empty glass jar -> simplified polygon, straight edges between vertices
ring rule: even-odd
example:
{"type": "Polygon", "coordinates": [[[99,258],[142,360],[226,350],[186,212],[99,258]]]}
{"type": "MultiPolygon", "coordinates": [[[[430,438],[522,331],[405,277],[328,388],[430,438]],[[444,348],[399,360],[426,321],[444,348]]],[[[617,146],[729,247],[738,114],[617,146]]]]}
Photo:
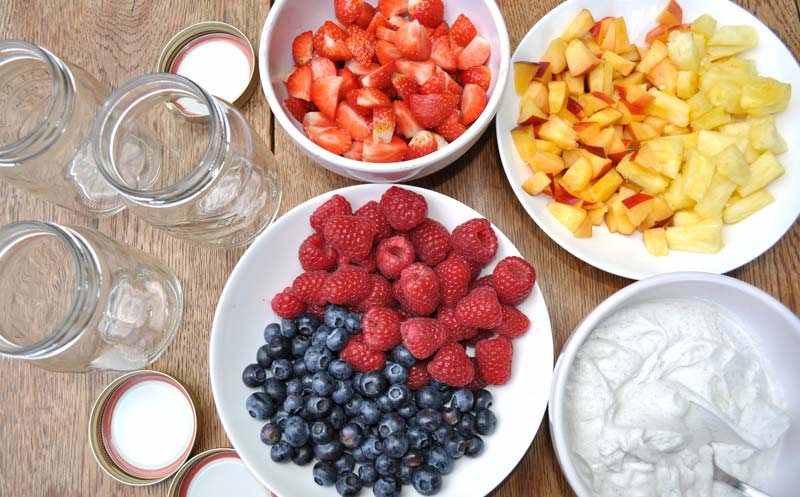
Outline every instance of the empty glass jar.
{"type": "Polygon", "coordinates": [[[112,370],[123,371],[140,369],[158,358],[172,340],[180,324],[183,308],[183,294],[178,278],[160,262],[137,250],[119,243],[92,229],[37,222],[20,222],[0,227],[0,356],[26,360],[46,369],[67,372],[80,372],[94,370],[112,370]]]}
{"type": "Polygon", "coordinates": [[[79,67],[66,63],[47,51],[28,42],[11,40],[0,40],[0,178],[18,187],[80,214],[96,217],[111,216],[124,208],[119,195],[99,173],[91,150],[90,135],[97,112],[109,93],[98,81],[79,67]]]}
{"type": "Polygon", "coordinates": [[[215,98],[186,78],[174,74],[158,73],[136,78],[117,89],[102,108],[96,123],[94,151],[101,173],[122,195],[124,203],[140,218],[181,238],[222,247],[232,247],[248,243],[275,219],[281,198],[281,189],[274,157],[238,111],[224,102],[215,98]],[[146,136],[135,148],[125,147],[137,136],[146,136]]]}

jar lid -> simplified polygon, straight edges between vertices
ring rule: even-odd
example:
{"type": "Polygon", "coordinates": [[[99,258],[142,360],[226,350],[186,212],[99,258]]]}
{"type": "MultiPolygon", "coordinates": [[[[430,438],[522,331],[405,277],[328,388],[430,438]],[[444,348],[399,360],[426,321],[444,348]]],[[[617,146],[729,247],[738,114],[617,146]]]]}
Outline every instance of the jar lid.
{"type": "Polygon", "coordinates": [[[189,457],[196,438],[198,422],[194,404],[188,392],[177,380],[166,374],[154,371],[142,370],[132,372],[119,377],[105,388],[96,401],[92,409],[89,425],[89,438],[94,456],[101,468],[113,478],[125,484],[138,486],[149,485],[162,481],[177,471],[189,457]]]}
{"type": "Polygon", "coordinates": [[[234,449],[226,448],[208,450],[197,455],[182,466],[169,487],[168,497],[217,497],[225,495],[240,497],[276,497],[259,482],[242,461],[234,449]]]}
{"type": "Polygon", "coordinates": [[[258,82],[256,56],[253,46],[246,36],[238,29],[226,23],[214,21],[206,21],[189,26],[175,35],[163,49],[158,62],[158,71],[174,73],[188,78],[212,95],[237,107],[243,106],[254,93],[258,82]]]}

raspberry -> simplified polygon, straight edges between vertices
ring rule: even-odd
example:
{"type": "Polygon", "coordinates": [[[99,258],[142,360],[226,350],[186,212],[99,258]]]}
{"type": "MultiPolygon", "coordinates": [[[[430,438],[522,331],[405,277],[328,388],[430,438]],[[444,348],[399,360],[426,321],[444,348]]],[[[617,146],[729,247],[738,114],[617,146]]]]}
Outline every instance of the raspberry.
{"type": "Polygon", "coordinates": [[[370,350],[364,342],[364,337],[360,334],[351,336],[348,342],[339,354],[339,359],[346,361],[352,366],[354,370],[365,372],[374,372],[382,370],[385,364],[385,356],[383,352],[370,350]]]}
{"type": "Polygon", "coordinates": [[[470,339],[478,334],[478,330],[477,328],[465,326],[459,323],[455,317],[455,309],[452,307],[440,307],[437,314],[437,319],[449,330],[448,341],[455,342],[459,342],[470,339]]]}
{"type": "Polygon", "coordinates": [[[436,354],[431,362],[427,366],[428,371],[433,378],[452,387],[462,387],[468,384],[473,380],[475,373],[474,365],[463,347],[457,343],[450,343],[443,346],[436,354]]]}
{"type": "Polygon", "coordinates": [[[401,307],[401,308],[397,309],[397,312],[401,320],[401,322],[403,322],[416,317],[412,314],[406,309],[401,307]]]}
{"type": "Polygon", "coordinates": [[[500,336],[493,339],[480,341],[476,346],[476,357],[481,374],[487,383],[491,385],[503,385],[509,381],[511,374],[512,366],[513,344],[508,338],[500,336]]]}
{"type": "Polygon", "coordinates": [[[403,269],[404,269],[414,262],[415,256],[414,248],[409,240],[402,236],[396,236],[383,240],[378,245],[376,258],[378,270],[386,277],[390,279],[395,279],[399,277],[403,269]]]}
{"type": "Polygon", "coordinates": [[[509,305],[517,305],[526,299],[532,290],[536,277],[535,269],[523,258],[514,256],[510,256],[503,259],[497,264],[492,274],[493,278],[494,287],[500,302],[509,305]]]}
{"type": "Polygon", "coordinates": [[[472,291],[478,288],[485,287],[494,288],[493,279],[491,274],[489,274],[484,276],[477,279],[471,283],[469,287],[469,291],[472,291]]]}
{"type": "Polygon", "coordinates": [[[327,220],[334,215],[352,215],[352,208],[347,199],[338,194],[333,196],[317,208],[310,216],[310,224],[315,231],[322,233],[327,220]]]}
{"type": "Polygon", "coordinates": [[[471,280],[474,280],[478,278],[486,264],[486,263],[477,262],[477,261],[468,260],[470,265],[471,273],[471,280]]]}
{"type": "Polygon", "coordinates": [[[363,269],[352,265],[340,267],[333,273],[328,278],[323,287],[323,292],[328,302],[335,304],[357,304],[366,298],[370,293],[372,289],[372,282],[370,274],[363,269]]]}
{"type": "Polygon", "coordinates": [[[434,319],[426,318],[412,318],[403,322],[400,327],[403,345],[418,359],[424,359],[429,357],[437,351],[445,342],[448,336],[447,330],[443,324],[434,319]]]}
{"type": "Polygon", "coordinates": [[[410,389],[415,390],[422,388],[429,385],[431,378],[427,368],[427,362],[418,362],[409,368],[409,376],[406,384],[410,389]]]}
{"type": "Polygon", "coordinates": [[[377,307],[373,307],[362,316],[362,326],[364,342],[370,349],[375,350],[386,351],[391,349],[400,344],[401,340],[400,326],[401,324],[400,318],[396,312],[387,308],[377,307]]]}
{"type": "Polygon", "coordinates": [[[391,236],[393,230],[377,201],[370,201],[364,205],[355,212],[355,216],[365,217],[373,221],[375,228],[375,241],[379,241],[391,236]]]}
{"type": "Polygon", "coordinates": [[[492,330],[498,334],[510,338],[515,338],[525,334],[528,330],[530,326],[530,321],[528,317],[516,308],[511,306],[502,306],[503,319],[500,325],[492,330]]]}
{"type": "Polygon", "coordinates": [[[487,329],[492,329],[501,324],[503,316],[501,306],[493,289],[484,287],[472,291],[457,303],[455,314],[458,321],[463,325],[487,329]]]}
{"type": "Polygon", "coordinates": [[[449,306],[455,306],[468,292],[471,274],[469,264],[463,257],[457,254],[453,254],[435,267],[435,272],[439,279],[440,283],[440,297],[442,305],[449,306]]]}
{"type": "Polygon", "coordinates": [[[358,311],[363,314],[371,308],[376,306],[381,307],[395,307],[395,301],[392,293],[391,284],[382,276],[378,274],[371,275],[372,283],[371,293],[363,300],[358,305],[358,311]]]}
{"type": "Polygon", "coordinates": [[[477,360],[475,357],[471,357],[475,373],[473,379],[465,388],[473,391],[477,391],[486,388],[487,384],[480,371],[478,367],[477,360]]]}
{"type": "Polygon", "coordinates": [[[440,287],[439,280],[434,270],[428,266],[422,263],[414,263],[403,270],[399,282],[400,293],[402,297],[401,304],[413,313],[419,316],[427,316],[433,313],[439,305],[440,297],[440,287]]]}
{"type": "Polygon", "coordinates": [[[437,221],[430,219],[426,219],[410,232],[410,240],[414,247],[417,258],[429,265],[433,266],[443,261],[452,249],[450,235],[447,229],[437,221]]]}
{"type": "Polygon", "coordinates": [[[466,347],[475,347],[479,342],[493,337],[494,333],[489,330],[477,330],[477,333],[472,337],[462,341],[461,343],[466,347]]]}
{"type": "Polygon", "coordinates": [[[307,304],[324,305],[328,302],[322,290],[325,283],[329,275],[326,271],[310,271],[303,273],[296,277],[292,285],[293,293],[303,302],[307,304]]]}
{"type": "Polygon", "coordinates": [[[323,270],[329,270],[335,267],[338,255],[335,250],[326,243],[324,237],[319,233],[314,233],[301,243],[299,250],[298,257],[302,266],[305,271],[323,270]]]}
{"type": "Polygon", "coordinates": [[[374,248],[370,253],[365,259],[361,260],[354,260],[348,257],[340,255],[337,260],[337,266],[354,265],[362,268],[371,273],[375,272],[377,268],[376,259],[376,251],[374,248]]]}
{"type": "Polygon", "coordinates": [[[326,309],[326,305],[308,304],[306,309],[306,313],[307,312],[314,315],[322,320],[324,316],[326,309]]]}
{"type": "Polygon", "coordinates": [[[387,219],[393,228],[400,231],[408,231],[416,227],[426,218],[427,212],[427,202],[423,196],[415,192],[395,186],[392,186],[383,194],[380,200],[380,205],[387,219]]]}
{"type": "Polygon", "coordinates": [[[466,222],[457,227],[452,234],[452,243],[455,251],[459,253],[469,260],[485,263],[490,261],[495,257],[498,247],[498,243],[496,235],[491,225],[486,219],[478,218],[466,222]]]}
{"type": "Polygon", "coordinates": [[[327,242],[341,255],[357,261],[367,258],[370,252],[374,236],[374,224],[367,218],[350,215],[332,215],[325,224],[324,235],[327,242]]]}
{"type": "Polygon", "coordinates": [[[275,295],[271,301],[272,310],[279,316],[283,318],[296,318],[305,311],[306,306],[294,292],[291,287],[287,287],[281,292],[275,295]]]}

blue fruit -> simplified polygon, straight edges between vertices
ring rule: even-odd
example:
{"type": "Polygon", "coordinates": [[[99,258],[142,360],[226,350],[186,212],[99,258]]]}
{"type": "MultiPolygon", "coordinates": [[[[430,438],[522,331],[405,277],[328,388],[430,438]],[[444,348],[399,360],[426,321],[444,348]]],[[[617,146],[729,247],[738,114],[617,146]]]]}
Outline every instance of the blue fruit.
{"type": "Polygon", "coordinates": [[[292,378],[293,374],[293,364],[287,359],[278,359],[273,362],[271,367],[272,375],[276,378],[281,381],[287,381],[292,378]]]}
{"type": "Polygon", "coordinates": [[[375,467],[373,463],[367,463],[363,464],[359,467],[358,474],[364,486],[373,486],[378,479],[379,476],[375,467]]]}
{"type": "Polygon", "coordinates": [[[344,448],[338,440],[331,440],[333,441],[323,444],[319,444],[314,447],[314,454],[317,459],[324,462],[334,462],[343,455],[344,448]]]}
{"type": "Polygon", "coordinates": [[[326,371],[319,371],[314,374],[312,384],[312,390],[316,395],[324,397],[330,396],[333,392],[336,386],[333,377],[326,371]]]}
{"type": "Polygon", "coordinates": [[[255,388],[262,385],[265,381],[267,379],[266,372],[263,367],[258,364],[250,364],[243,369],[242,376],[242,380],[245,385],[252,388],[255,388]]]}
{"type": "Polygon", "coordinates": [[[361,315],[356,313],[349,313],[345,319],[344,326],[346,330],[350,333],[356,333],[362,330],[361,320],[361,315]]]}
{"type": "Polygon", "coordinates": [[[301,377],[301,382],[303,386],[303,394],[309,394],[312,392],[313,380],[313,374],[308,373],[301,377]]]}
{"type": "Polygon", "coordinates": [[[415,418],[415,423],[426,431],[433,432],[442,424],[442,414],[435,410],[428,408],[424,409],[421,409],[417,414],[415,418]]]}
{"type": "Polygon", "coordinates": [[[335,381],[335,388],[331,395],[332,400],[339,405],[344,405],[348,403],[353,397],[355,393],[351,383],[342,381],[335,381]]]}
{"type": "Polygon", "coordinates": [[[257,351],[256,358],[257,363],[264,368],[270,368],[272,362],[272,358],[268,354],[268,346],[265,344],[260,347],[257,351]]]}
{"type": "Polygon", "coordinates": [[[476,411],[491,408],[493,402],[492,395],[489,391],[485,390],[480,390],[475,393],[475,401],[474,408],[476,411]]]}
{"type": "Polygon", "coordinates": [[[321,419],[329,414],[332,408],[332,401],[328,398],[315,396],[311,396],[306,399],[305,406],[306,410],[311,418],[316,420],[321,419]]]}
{"type": "Polygon", "coordinates": [[[402,345],[398,345],[390,352],[390,356],[393,361],[407,368],[409,368],[415,364],[416,364],[416,358],[402,345]]]}
{"type": "Polygon", "coordinates": [[[282,430],[278,423],[271,421],[265,423],[261,430],[260,435],[261,442],[267,445],[274,445],[280,441],[282,437],[282,430]]]}
{"type": "Polygon", "coordinates": [[[408,450],[409,444],[407,436],[404,433],[398,432],[387,436],[383,441],[384,445],[384,453],[388,456],[394,458],[401,458],[406,452],[408,450]]]}
{"type": "Polygon", "coordinates": [[[276,404],[280,404],[285,400],[287,387],[285,383],[273,377],[270,377],[264,383],[262,389],[268,396],[274,400],[276,404]]]}
{"type": "Polygon", "coordinates": [[[388,413],[394,411],[394,408],[387,394],[383,394],[375,400],[380,410],[384,413],[388,413]]]}
{"type": "Polygon", "coordinates": [[[419,466],[424,463],[424,455],[421,450],[410,448],[412,449],[407,450],[405,454],[401,460],[402,465],[407,467],[414,468],[419,466]]]}
{"type": "Polygon", "coordinates": [[[416,416],[418,409],[416,405],[413,401],[411,401],[398,408],[397,413],[402,417],[406,419],[410,419],[416,416]]]}
{"type": "Polygon", "coordinates": [[[426,496],[434,495],[441,489],[442,483],[442,479],[440,474],[435,468],[428,465],[424,465],[414,470],[412,478],[412,483],[415,490],[419,493],[426,496]]]}
{"type": "Polygon", "coordinates": [[[368,426],[372,426],[376,424],[379,420],[381,416],[381,412],[378,407],[376,402],[368,400],[362,400],[360,407],[360,412],[368,426]]]}
{"type": "Polygon", "coordinates": [[[255,392],[248,397],[246,401],[246,408],[251,417],[264,420],[270,417],[275,413],[276,407],[274,401],[269,396],[262,392],[255,392]]]}
{"type": "Polygon", "coordinates": [[[492,411],[488,409],[479,410],[475,415],[475,431],[480,435],[490,435],[495,431],[497,423],[496,417],[492,411]]]}
{"type": "Polygon", "coordinates": [[[447,455],[454,459],[459,459],[465,454],[466,448],[466,443],[464,438],[457,434],[453,433],[444,439],[442,445],[447,455]]]}
{"type": "Polygon", "coordinates": [[[444,424],[440,426],[434,431],[432,435],[434,440],[441,446],[447,438],[455,432],[451,426],[444,424]]]}
{"type": "Polygon", "coordinates": [[[386,391],[387,385],[386,379],[380,374],[376,372],[372,372],[366,373],[360,378],[359,384],[359,388],[361,392],[365,397],[374,399],[378,397],[386,391]]]}
{"type": "Polygon", "coordinates": [[[324,316],[324,321],[325,325],[331,328],[335,328],[344,327],[349,313],[345,308],[337,305],[329,305],[326,309],[324,316]]]}
{"type": "Polygon", "coordinates": [[[365,457],[369,460],[375,461],[374,460],[383,453],[383,443],[377,436],[373,435],[368,435],[365,439],[361,447],[365,457]]]}
{"type": "Polygon", "coordinates": [[[406,485],[412,483],[414,469],[408,466],[401,466],[398,472],[397,479],[400,481],[401,485],[406,485]]]}
{"type": "Polygon", "coordinates": [[[373,493],[375,497],[399,497],[401,487],[395,479],[391,477],[380,477],[375,483],[373,487],[373,493]]]}
{"type": "Polygon", "coordinates": [[[314,373],[327,370],[327,369],[333,358],[331,351],[326,348],[312,345],[304,354],[304,361],[309,372],[314,373]]]}
{"type": "Polygon", "coordinates": [[[398,472],[400,468],[400,460],[389,456],[385,453],[384,454],[379,455],[375,462],[376,469],[381,476],[395,476],[398,472]]]}
{"type": "Polygon", "coordinates": [[[266,326],[263,334],[265,343],[269,343],[273,338],[280,335],[281,329],[280,325],[276,323],[272,323],[266,326]]]}
{"type": "Polygon", "coordinates": [[[353,449],[361,445],[364,439],[364,430],[357,424],[352,422],[345,425],[341,430],[339,435],[339,439],[343,446],[349,449],[353,449]]]}
{"type": "Polygon", "coordinates": [[[286,382],[285,387],[285,391],[286,395],[302,395],[303,391],[303,387],[301,379],[296,377],[286,382]]]}
{"type": "Polygon", "coordinates": [[[348,472],[338,477],[336,484],[337,493],[344,497],[349,497],[357,495],[362,490],[362,483],[360,478],[354,473],[348,472]]]}
{"type": "Polygon", "coordinates": [[[438,472],[443,475],[448,474],[453,471],[454,462],[453,458],[448,455],[442,448],[433,448],[428,451],[426,460],[427,464],[437,469],[438,472]]]}
{"type": "Polygon", "coordinates": [[[335,430],[339,430],[345,425],[347,421],[347,417],[342,407],[338,405],[333,405],[328,416],[328,420],[331,424],[335,430]]]}
{"type": "Polygon", "coordinates": [[[279,359],[285,359],[291,356],[292,344],[291,340],[278,334],[266,344],[268,356],[274,360],[279,359]]]}
{"type": "Polygon", "coordinates": [[[355,461],[352,455],[346,453],[335,461],[334,465],[339,475],[350,472],[353,472],[355,464],[355,461]]]}
{"type": "Polygon", "coordinates": [[[474,408],[475,397],[472,391],[466,388],[462,388],[455,391],[453,398],[453,407],[462,413],[469,412],[474,408]]]}
{"type": "Polygon", "coordinates": [[[390,384],[403,384],[407,381],[408,377],[408,369],[400,364],[393,362],[389,362],[384,368],[383,373],[384,377],[388,380],[390,384]]]}
{"type": "Polygon", "coordinates": [[[336,433],[330,422],[326,421],[315,421],[310,428],[310,439],[315,444],[323,444],[329,442],[334,439],[336,433]]]}
{"type": "Polygon", "coordinates": [[[475,428],[475,418],[473,414],[469,413],[464,413],[461,418],[459,422],[456,426],[456,431],[465,437],[469,437],[473,435],[475,428]]]}
{"type": "Polygon", "coordinates": [[[346,415],[351,418],[359,415],[361,411],[361,405],[363,400],[359,394],[355,394],[349,402],[344,405],[344,410],[346,415]]]}
{"type": "Polygon", "coordinates": [[[300,378],[308,374],[308,370],[303,358],[301,354],[300,358],[294,360],[293,365],[293,377],[300,378]]]}
{"type": "Polygon", "coordinates": [[[281,335],[289,339],[293,338],[297,335],[298,331],[296,324],[294,319],[286,318],[281,319],[281,335]]]}
{"type": "Polygon", "coordinates": [[[342,350],[345,346],[349,340],[349,333],[343,328],[336,328],[327,336],[326,341],[326,347],[330,350],[334,352],[338,352],[342,350]]]}
{"type": "Polygon", "coordinates": [[[291,395],[287,395],[287,396],[283,403],[283,410],[289,414],[294,415],[300,412],[304,407],[304,402],[303,398],[299,395],[291,395]]]}
{"type": "Polygon", "coordinates": [[[458,410],[453,407],[449,407],[442,410],[442,415],[443,423],[449,426],[453,426],[457,425],[461,418],[461,414],[458,410]]]}
{"type": "Polygon", "coordinates": [[[311,339],[311,343],[312,347],[326,347],[327,338],[332,330],[332,329],[326,326],[321,326],[312,334],[311,339]]]}
{"type": "Polygon", "coordinates": [[[338,474],[335,468],[332,464],[325,462],[318,462],[313,469],[313,478],[316,483],[321,486],[332,486],[336,481],[338,474]]]}
{"type": "Polygon", "coordinates": [[[481,454],[484,447],[484,442],[479,436],[475,436],[466,440],[466,447],[465,454],[470,457],[475,457],[481,454]]]}
{"type": "Polygon", "coordinates": [[[388,413],[382,417],[378,425],[378,433],[381,438],[385,438],[397,432],[404,431],[406,427],[406,423],[404,419],[396,413],[388,413]]]}
{"type": "Polygon", "coordinates": [[[417,404],[420,409],[430,409],[437,410],[441,408],[443,404],[441,392],[433,386],[426,386],[416,391],[415,397],[417,404]]]}
{"type": "Polygon", "coordinates": [[[312,461],[314,457],[313,448],[309,445],[305,445],[301,447],[295,448],[294,455],[292,458],[293,463],[299,466],[304,466],[308,464],[312,461]]]}
{"type": "Polygon", "coordinates": [[[281,428],[282,430],[285,425],[287,419],[288,419],[289,415],[286,411],[282,410],[280,410],[273,415],[272,420],[274,422],[278,424],[281,428]]]}
{"type": "Polygon", "coordinates": [[[301,336],[310,337],[316,329],[320,326],[321,322],[318,317],[309,313],[305,313],[296,319],[296,327],[298,332],[301,336]]]}
{"type": "Polygon", "coordinates": [[[353,370],[349,363],[342,360],[336,359],[331,362],[328,368],[328,372],[337,380],[345,381],[351,378],[353,374],[353,370]]]}
{"type": "Polygon", "coordinates": [[[270,454],[271,459],[275,462],[281,463],[290,461],[294,455],[294,449],[287,441],[281,441],[271,447],[270,454]]]}
{"type": "Polygon", "coordinates": [[[410,447],[414,449],[423,450],[428,449],[432,444],[432,440],[431,433],[419,426],[413,426],[407,431],[407,435],[410,447]]]}
{"type": "Polygon", "coordinates": [[[410,390],[405,384],[393,384],[388,390],[386,394],[393,409],[396,409],[406,404],[411,399],[412,395],[410,390]]]}
{"type": "Polygon", "coordinates": [[[309,337],[301,336],[297,336],[292,339],[292,351],[291,353],[293,357],[301,357],[308,349],[311,345],[311,341],[309,337]]]}
{"type": "Polygon", "coordinates": [[[292,416],[288,418],[284,427],[284,436],[289,444],[296,448],[305,445],[308,441],[310,437],[310,430],[306,421],[298,416],[292,416]]]}

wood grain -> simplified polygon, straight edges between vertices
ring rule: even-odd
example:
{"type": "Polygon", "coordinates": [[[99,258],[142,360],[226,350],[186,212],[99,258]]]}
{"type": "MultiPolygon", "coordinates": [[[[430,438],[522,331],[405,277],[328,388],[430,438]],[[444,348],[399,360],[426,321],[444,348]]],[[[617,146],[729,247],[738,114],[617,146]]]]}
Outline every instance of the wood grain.
{"type": "MultiPolygon", "coordinates": [[[[0,2],[0,37],[25,39],[41,45],[88,70],[112,88],[133,77],[154,70],[162,46],[181,28],[201,20],[222,20],[241,28],[255,44],[269,7],[265,0],[216,1],[212,0],[65,0],[56,2],[41,0],[4,0],[0,2]]],[[[115,374],[63,375],[49,373],[20,362],[1,360],[0,375],[6,385],[0,391],[0,424],[2,431],[0,458],[0,496],[165,496],[167,483],[145,488],[124,487],[105,475],[94,462],[86,437],[86,422],[93,401],[115,374]]],[[[213,407],[207,368],[208,337],[216,303],[226,279],[244,250],[219,251],[196,247],[165,235],[125,213],[101,222],[86,221],[0,182],[0,224],[29,219],[94,226],[120,240],[156,255],[175,269],[185,286],[187,307],[181,331],[172,346],[153,367],[178,377],[193,393],[202,420],[196,450],[230,446],[213,407]]],[[[450,168],[413,184],[439,191],[472,206],[498,225],[536,266],[552,320],[556,353],[582,317],[609,295],[631,282],[590,267],[560,248],[535,226],[515,199],[502,172],[492,126],[474,148],[450,168]]],[[[355,183],[325,171],[306,158],[283,131],[273,125],[265,99],[260,91],[245,108],[245,115],[265,141],[272,141],[284,181],[283,212],[308,198],[355,183]]],[[[731,275],[765,289],[795,312],[800,312],[800,227],[797,223],[772,250],[731,275]]],[[[520,497],[529,495],[574,496],[559,470],[545,422],[528,453],[511,476],[491,494],[496,497],[520,497]]],[[[793,0],[743,0],[739,3],[765,21],[798,56],[800,52],[800,16],[793,0]]],[[[559,1],[500,0],[514,48],[530,27],[559,1]]]]}

